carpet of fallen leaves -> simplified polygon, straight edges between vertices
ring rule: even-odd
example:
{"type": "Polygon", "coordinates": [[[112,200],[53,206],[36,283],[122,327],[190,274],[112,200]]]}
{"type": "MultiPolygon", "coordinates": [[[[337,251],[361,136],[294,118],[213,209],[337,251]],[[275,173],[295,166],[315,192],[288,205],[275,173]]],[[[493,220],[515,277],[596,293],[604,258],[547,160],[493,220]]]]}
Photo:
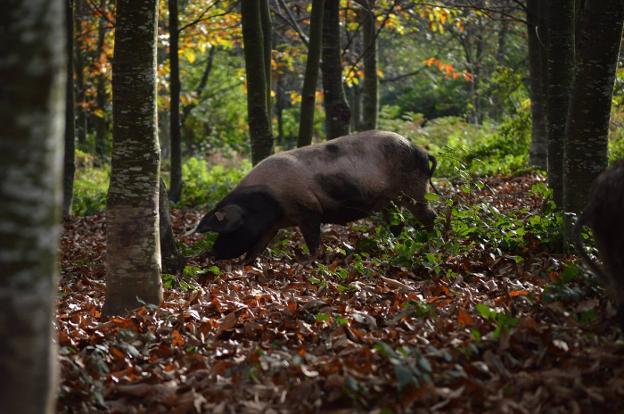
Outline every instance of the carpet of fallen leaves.
{"type": "MultiPolygon", "coordinates": [[[[543,301],[544,288],[561,276],[564,263],[574,261],[575,257],[550,254],[539,242],[527,243],[519,263],[510,256],[476,249],[467,256],[447,256],[447,264],[460,275],[449,279],[420,268],[409,269],[363,262],[370,270],[365,276],[348,274],[345,281],[318,276],[318,264],[307,261],[298,232],[291,232],[279,247],[282,254],[265,253],[252,267],[231,262],[219,263],[221,273],[201,272],[191,289],[165,289],[165,301],[159,309],[143,307],[129,316],[103,319],[100,314],[104,293],[105,219],[100,215],[67,220],[62,241],[62,267],[57,320],[62,376],[59,413],[172,413],[439,412],[622,412],[624,408],[624,347],[619,330],[614,327],[613,310],[593,278],[581,279],[582,296],[572,301],[543,301]],[[493,335],[498,322],[477,312],[477,303],[512,316],[518,323],[493,335]],[[578,315],[591,310],[597,316],[586,322],[578,315]]],[[[490,177],[482,191],[472,194],[473,200],[486,200],[503,212],[522,206],[539,213],[543,201],[528,190],[540,177],[528,174],[518,177],[490,177]]],[[[335,253],[340,250],[350,251],[367,232],[360,227],[374,228],[372,222],[366,220],[353,227],[325,226],[322,241],[328,247],[318,260],[329,269],[350,268],[354,257],[335,253]]],[[[179,236],[197,222],[201,211],[173,211],[174,229],[179,236]]],[[[200,256],[191,258],[189,264],[208,270],[215,264],[200,256]]],[[[180,236],[180,243],[191,246],[201,236],[180,236]]]]}

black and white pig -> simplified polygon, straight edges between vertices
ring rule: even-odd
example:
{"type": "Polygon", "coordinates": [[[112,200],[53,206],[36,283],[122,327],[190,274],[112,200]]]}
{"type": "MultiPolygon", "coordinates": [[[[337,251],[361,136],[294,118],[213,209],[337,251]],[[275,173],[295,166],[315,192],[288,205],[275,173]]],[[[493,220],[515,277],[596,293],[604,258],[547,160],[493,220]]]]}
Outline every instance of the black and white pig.
{"type": "Polygon", "coordinates": [[[396,133],[372,130],[334,139],[329,142],[277,153],[265,159],[253,168],[238,186],[201,219],[195,230],[202,233],[211,231],[219,233],[211,253],[215,259],[231,259],[246,253],[245,262],[250,263],[262,252],[281,227],[298,226],[312,256],[316,254],[320,241],[320,223],[342,224],[369,216],[373,212],[386,209],[393,202],[406,207],[424,226],[432,226],[436,214],[425,201],[427,186],[436,167],[435,158],[396,133]]]}

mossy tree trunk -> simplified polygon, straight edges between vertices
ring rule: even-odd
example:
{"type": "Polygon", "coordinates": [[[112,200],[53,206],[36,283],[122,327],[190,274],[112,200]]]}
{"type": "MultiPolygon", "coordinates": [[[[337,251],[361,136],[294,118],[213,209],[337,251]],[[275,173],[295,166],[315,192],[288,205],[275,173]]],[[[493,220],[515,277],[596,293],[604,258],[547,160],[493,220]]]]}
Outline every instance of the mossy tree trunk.
{"type": "Polygon", "coordinates": [[[584,208],[592,184],[598,175],[607,168],[608,158],[608,135],[613,89],[621,39],[624,14],[622,2],[595,0],[586,0],[581,11],[580,25],[578,32],[575,73],[567,121],[563,186],[564,211],[578,213],[584,208]]]}
{"type": "Polygon", "coordinates": [[[62,167],[66,64],[65,43],[63,26],[65,0],[9,0],[4,2],[0,23],[2,28],[0,78],[3,82],[0,98],[0,164],[2,168],[0,222],[0,348],[0,410],[4,413],[37,414],[54,413],[58,379],[56,347],[52,339],[56,335],[51,322],[54,316],[58,271],[57,257],[62,201],[62,167]]]}
{"type": "Polygon", "coordinates": [[[144,303],[159,305],[162,299],[161,266],[159,231],[159,149],[157,131],[156,74],[157,0],[117,0],[117,8],[113,70],[113,144],[111,177],[106,214],[107,225],[106,294],[103,314],[108,315],[123,313],[144,303]]]}
{"type": "Polygon", "coordinates": [[[546,111],[548,142],[548,156],[547,161],[548,183],[553,192],[554,200],[557,206],[561,208],[563,204],[563,175],[565,132],[570,93],[573,84],[574,72],[574,32],[575,10],[574,0],[557,1],[546,4],[547,51],[546,70],[546,111]]]}
{"type": "Polygon", "coordinates": [[[313,0],[310,21],[310,29],[307,60],[302,91],[299,131],[297,146],[300,147],[310,145],[312,140],[314,119],[316,89],[320,64],[323,23],[324,0],[313,0]]]}
{"type": "Polygon", "coordinates": [[[251,143],[252,161],[254,165],[271,154],[273,150],[273,140],[271,128],[271,121],[268,104],[270,99],[268,95],[269,89],[267,85],[269,75],[265,61],[266,53],[261,13],[265,0],[246,0],[241,2],[241,13],[247,86],[247,97],[248,119],[251,143]]]}
{"type": "Polygon", "coordinates": [[[168,0],[169,18],[170,53],[169,52],[170,68],[170,148],[171,152],[170,163],[170,184],[169,199],[175,202],[179,201],[183,185],[182,178],[181,137],[180,106],[180,96],[181,90],[179,64],[179,41],[178,18],[178,0],[168,0]]]}
{"type": "Polygon", "coordinates": [[[339,12],[339,0],[325,0],[325,4],[323,17],[322,40],[322,61],[321,65],[324,99],[324,105],[326,116],[325,122],[327,139],[331,139],[349,134],[351,113],[349,106],[347,103],[343,86],[342,75],[341,50],[340,37],[339,12]]]}
{"type": "Polygon", "coordinates": [[[529,160],[531,165],[547,170],[547,157],[548,145],[546,127],[545,107],[546,53],[544,42],[546,35],[543,12],[544,6],[540,4],[540,0],[528,0],[527,7],[527,24],[528,48],[532,127],[531,134],[531,144],[529,152],[529,160]]]}
{"type": "Polygon", "coordinates": [[[68,217],[71,213],[75,167],[75,110],[73,73],[74,73],[73,55],[74,35],[74,0],[66,0],[66,12],[65,16],[66,36],[66,49],[67,61],[66,82],[65,143],[64,160],[63,183],[63,215],[68,217]]]}

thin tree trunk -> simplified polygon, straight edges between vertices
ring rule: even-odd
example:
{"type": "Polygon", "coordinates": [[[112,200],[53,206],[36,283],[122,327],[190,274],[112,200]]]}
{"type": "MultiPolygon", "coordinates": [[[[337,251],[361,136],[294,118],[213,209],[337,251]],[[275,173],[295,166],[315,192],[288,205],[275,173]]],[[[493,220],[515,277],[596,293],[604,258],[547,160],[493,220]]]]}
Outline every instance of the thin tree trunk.
{"type": "MultiPolygon", "coordinates": [[[[84,54],[82,46],[83,42],[82,36],[74,36],[74,70],[76,78],[75,84],[76,102],[76,133],[78,142],[82,150],[86,150],[87,132],[87,119],[86,112],[84,108],[85,98],[85,82],[84,77],[85,63],[84,54]]],[[[81,35],[83,30],[82,21],[84,17],[84,0],[75,0],[74,21],[75,32],[81,35]]]]}
{"type": "Polygon", "coordinates": [[[377,128],[379,105],[379,93],[378,89],[379,83],[377,71],[377,46],[375,18],[374,10],[375,0],[366,1],[368,10],[363,10],[362,15],[363,46],[364,50],[363,64],[364,66],[364,77],[362,93],[363,104],[362,113],[362,129],[369,130],[377,128]]]}
{"type": "Polygon", "coordinates": [[[592,184],[598,175],[608,167],[608,135],[612,96],[619,51],[624,15],[622,3],[599,0],[586,0],[584,6],[579,34],[574,83],[571,96],[567,124],[565,150],[564,191],[564,211],[577,213],[581,211],[585,205],[592,184]]]}
{"type": "MultiPolygon", "coordinates": [[[[106,135],[107,131],[106,118],[106,105],[107,101],[106,88],[107,79],[104,73],[99,66],[103,61],[102,56],[105,52],[104,47],[107,21],[100,16],[98,29],[97,50],[97,58],[99,71],[96,82],[96,104],[98,112],[96,115],[96,129],[95,148],[96,154],[100,160],[104,160],[106,156],[106,135]]],[[[107,0],[101,0],[99,6],[101,10],[106,10],[107,0]]]]}
{"type": "Polygon", "coordinates": [[[113,144],[111,177],[106,214],[107,226],[107,255],[106,294],[103,313],[107,315],[123,313],[144,303],[159,305],[162,299],[162,287],[160,275],[161,266],[159,230],[159,149],[157,132],[156,73],[157,0],[117,0],[117,8],[113,71],[113,144]]]}
{"type": "Polygon", "coordinates": [[[74,21],[74,0],[66,0],[66,12],[65,17],[66,37],[67,41],[66,46],[67,61],[66,84],[65,141],[64,161],[63,184],[63,215],[68,217],[71,213],[71,209],[73,194],[73,188],[75,169],[75,124],[73,68],[73,49],[74,29],[73,25],[74,21]]]}
{"type": "Polygon", "coordinates": [[[343,89],[341,54],[339,17],[339,0],[325,0],[325,5],[323,18],[322,55],[321,67],[324,96],[324,106],[326,114],[326,118],[325,122],[327,139],[331,139],[349,134],[351,112],[346,100],[344,88],[343,89]]]}
{"type": "Polygon", "coordinates": [[[322,35],[323,27],[323,18],[324,0],[313,0],[310,21],[310,27],[308,51],[304,81],[302,91],[302,98],[300,116],[299,132],[297,146],[301,147],[309,145],[312,141],[314,118],[316,89],[320,64],[322,35]]]}
{"type": "Polygon", "coordinates": [[[275,108],[277,121],[278,131],[277,141],[278,145],[284,145],[284,132],[283,111],[285,107],[285,101],[288,99],[284,92],[283,75],[279,75],[276,87],[276,101],[275,108]]]}
{"type": "Polygon", "coordinates": [[[546,38],[546,33],[544,25],[544,16],[540,13],[544,8],[539,5],[540,0],[528,0],[527,7],[527,22],[529,69],[532,126],[531,135],[531,144],[529,152],[529,160],[530,164],[546,170],[547,166],[547,157],[548,145],[546,128],[545,107],[545,89],[546,74],[545,69],[546,51],[544,42],[546,38]]]}
{"type": "Polygon", "coordinates": [[[548,140],[548,183],[553,192],[553,197],[557,206],[561,208],[563,204],[563,175],[565,132],[570,92],[574,75],[574,0],[547,3],[546,20],[546,25],[548,32],[547,65],[546,105],[548,140]]]}
{"type": "Polygon", "coordinates": [[[351,117],[351,129],[354,131],[358,131],[362,130],[361,123],[361,112],[362,102],[361,89],[359,85],[354,85],[350,87],[350,104],[352,112],[351,117]]]}
{"type": "Polygon", "coordinates": [[[185,260],[178,250],[172,228],[170,215],[169,202],[167,196],[167,190],[161,177],[159,187],[159,224],[160,242],[162,262],[162,269],[163,273],[172,274],[179,274],[183,269],[185,264],[185,260]]]}
{"type": "Polygon", "coordinates": [[[63,25],[65,1],[60,0],[12,0],[3,6],[0,77],[4,81],[0,98],[0,164],[2,168],[0,222],[0,325],[0,410],[4,413],[37,414],[54,412],[58,378],[56,347],[53,340],[55,333],[51,322],[54,316],[58,267],[57,258],[62,192],[62,166],[66,57],[63,25]]]}
{"type": "Polygon", "coordinates": [[[170,148],[171,152],[170,165],[170,182],[169,199],[174,202],[179,202],[183,184],[182,177],[181,142],[180,103],[180,94],[181,90],[179,66],[179,41],[178,18],[178,0],[168,0],[169,18],[170,51],[169,55],[170,63],[170,148]]]}
{"type": "MultiPolygon", "coordinates": [[[[214,58],[216,50],[216,46],[212,46],[210,50],[204,71],[203,72],[198,85],[195,90],[195,94],[198,101],[200,101],[202,93],[206,86],[213,67],[214,58]]],[[[182,114],[180,123],[182,127],[186,120],[193,110],[197,105],[196,103],[190,103],[182,108],[182,114]]]]}
{"type": "Polygon", "coordinates": [[[509,34],[509,21],[502,15],[500,25],[498,32],[498,43],[496,53],[496,58],[498,65],[502,66],[506,66],[507,52],[507,38],[509,34]]]}
{"type": "Polygon", "coordinates": [[[269,119],[269,129],[272,129],[271,121],[272,105],[271,101],[272,81],[272,31],[273,33],[270,11],[269,0],[260,0],[260,13],[263,38],[264,65],[265,71],[266,88],[267,112],[269,119]]]}
{"type": "Polygon", "coordinates": [[[264,34],[262,30],[260,6],[264,0],[246,0],[241,2],[241,13],[247,86],[248,121],[251,141],[252,163],[256,164],[271,154],[273,150],[273,142],[270,117],[268,112],[267,81],[265,61],[264,34]]]}

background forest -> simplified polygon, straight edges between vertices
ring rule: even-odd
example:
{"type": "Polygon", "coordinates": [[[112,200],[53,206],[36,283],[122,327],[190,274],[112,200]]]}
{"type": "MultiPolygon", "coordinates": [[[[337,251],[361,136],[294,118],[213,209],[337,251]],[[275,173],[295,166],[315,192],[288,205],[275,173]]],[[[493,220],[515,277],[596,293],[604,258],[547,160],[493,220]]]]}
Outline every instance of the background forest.
{"type": "MultiPolygon", "coordinates": [[[[617,0],[430,0],[27,0],[13,3],[5,20],[7,57],[0,67],[8,92],[0,96],[0,156],[9,173],[0,194],[9,200],[0,218],[0,262],[11,277],[0,290],[13,300],[0,305],[0,348],[0,373],[17,380],[0,389],[0,405],[14,412],[61,412],[66,413],[333,412],[576,412],[624,410],[624,348],[616,317],[619,295],[585,270],[572,248],[574,226],[598,174],[624,158],[624,69],[619,55],[624,5],[617,0]],[[275,153],[373,129],[396,132],[435,156],[438,164],[432,181],[439,190],[424,197],[439,214],[432,228],[424,229],[401,208],[342,226],[323,226],[322,253],[313,260],[296,229],[282,229],[263,254],[251,264],[213,260],[208,253],[216,237],[192,232],[203,214],[215,207],[257,163],[275,153]],[[58,400],[50,383],[49,355],[58,355],[60,373],[58,400]],[[63,176],[61,249],[56,244],[61,191],[52,181],[63,176]],[[61,97],[65,100],[64,153],[60,154],[59,116],[61,97]],[[20,149],[4,137],[29,136],[20,149]],[[57,92],[63,68],[67,68],[64,95],[57,92]],[[17,67],[19,62],[44,62],[39,69],[17,67]],[[61,261],[59,287],[54,283],[57,253],[61,261]],[[41,177],[31,189],[21,174],[41,177]],[[55,169],[53,160],[62,155],[63,171],[55,169]],[[30,25],[33,36],[21,36],[30,25]]],[[[590,232],[581,233],[590,257],[597,254],[590,232]]]]}
{"type": "MultiPolygon", "coordinates": [[[[526,5],[512,1],[480,5],[476,2],[455,5],[391,1],[374,3],[376,24],[374,36],[378,53],[375,74],[379,82],[377,127],[397,132],[447,158],[443,160],[444,175],[450,175],[455,162],[463,162],[470,171],[484,173],[509,172],[527,164],[531,137],[527,19],[526,5]]],[[[194,207],[215,204],[249,167],[250,143],[247,130],[245,69],[242,48],[241,16],[236,2],[181,2],[177,5],[160,2],[158,63],[159,136],[162,150],[162,168],[167,182],[173,167],[181,169],[171,144],[173,137],[180,150],[183,191],[177,189],[171,198],[181,206],[194,207]],[[178,8],[177,27],[178,68],[173,74],[170,59],[170,7],[178,8]],[[172,127],[170,109],[173,100],[180,109],[179,128],[172,127]]],[[[77,1],[75,8],[75,66],[77,166],[72,214],[89,215],[103,210],[107,191],[112,130],[111,67],[114,20],[114,3],[110,1],[77,1]]],[[[306,64],[311,2],[272,2],[271,114],[276,151],[296,147],[299,130],[301,97],[306,64]]],[[[356,2],[341,2],[340,9],[341,54],[345,97],[351,110],[351,131],[370,129],[370,111],[365,114],[365,52],[360,5],[356,2]]],[[[313,136],[315,141],[326,139],[324,102],[320,78],[314,108],[313,136]]],[[[616,81],[615,102],[610,134],[611,158],[616,159],[622,147],[618,133],[621,83],[616,81]]]]}

